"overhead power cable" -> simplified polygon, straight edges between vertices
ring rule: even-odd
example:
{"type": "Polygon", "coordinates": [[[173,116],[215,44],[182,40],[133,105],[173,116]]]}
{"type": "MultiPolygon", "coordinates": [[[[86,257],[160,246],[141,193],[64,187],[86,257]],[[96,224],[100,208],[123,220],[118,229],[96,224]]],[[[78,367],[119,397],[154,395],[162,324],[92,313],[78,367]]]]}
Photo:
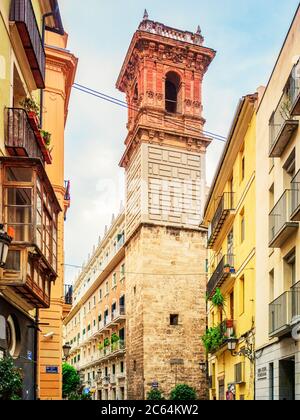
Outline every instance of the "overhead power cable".
{"type": "MultiPolygon", "coordinates": [[[[76,83],[74,83],[73,88],[83,93],[88,94],[99,99],[103,100],[126,109],[130,109],[138,112],[140,109],[136,107],[129,106],[126,102],[101,92],[87,87],[76,83]]],[[[198,134],[199,136],[199,130],[192,126],[182,123],[176,121],[171,117],[165,116],[165,120],[171,125],[178,127],[187,129],[198,134]]],[[[224,143],[227,141],[226,137],[204,130],[202,133],[207,136],[211,137],[216,140],[224,143]]],[[[161,119],[161,116],[148,110],[148,115],[152,117],[157,119],[161,119]]]]}

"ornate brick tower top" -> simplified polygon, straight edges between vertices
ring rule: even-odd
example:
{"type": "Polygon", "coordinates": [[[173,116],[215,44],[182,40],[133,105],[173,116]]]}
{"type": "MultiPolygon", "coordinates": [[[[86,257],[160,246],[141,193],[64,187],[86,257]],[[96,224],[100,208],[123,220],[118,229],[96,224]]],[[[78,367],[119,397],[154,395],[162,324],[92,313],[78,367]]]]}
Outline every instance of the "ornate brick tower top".
{"type": "Polygon", "coordinates": [[[125,142],[126,149],[121,162],[127,173],[127,208],[132,212],[131,216],[143,222],[169,223],[184,226],[199,226],[202,203],[192,194],[179,197],[176,191],[172,195],[172,188],[166,188],[165,181],[172,180],[175,191],[174,180],[183,181],[194,180],[197,188],[201,188],[202,197],[205,189],[205,151],[211,140],[204,135],[203,130],[205,122],[202,116],[202,85],[203,77],[215,55],[215,51],[203,46],[204,39],[199,26],[195,33],[181,31],[150,20],[145,10],[144,18],[132,40],[117,82],[117,88],[126,94],[128,106],[128,135],[125,142]],[[194,207],[193,216],[189,215],[174,202],[174,194],[178,199],[179,204],[194,207]],[[142,181],[137,192],[137,180],[139,176],[142,181]],[[161,193],[162,189],[167,190],[167,198],[161,193]],[[187,203],[187,199],[191,199],[195,203],[187,203]],[[145,143],[149,146],[143,149],[145,143]]]}

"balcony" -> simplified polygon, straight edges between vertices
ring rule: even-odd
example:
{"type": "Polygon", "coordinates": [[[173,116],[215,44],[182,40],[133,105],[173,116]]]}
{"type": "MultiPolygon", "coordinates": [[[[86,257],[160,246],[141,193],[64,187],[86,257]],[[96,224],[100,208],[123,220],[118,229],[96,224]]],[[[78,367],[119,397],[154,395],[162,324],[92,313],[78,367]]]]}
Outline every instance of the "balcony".
{"type": "Polygon", "coordinates": [[[270,151],[269,156],[273,158],[277,158],[281,157],[284,151],[291,139],[293,135],[297,130],[299,125],[299,121],[294,119],[294,118],[291,114],[291,102],[289,96],[285,93],[284,93],[275,111],[272,116],[269,124],[270,130],[270,151]]]}
{"type": "Polygon", "coordinates": [[[228,339],[235,336],[235,321],[231,320],[224,320],[222,323],[215,327],[209,329],[206,334],[206,340],[208,345],[207,350],[209,354],[213,354],[223,351],[224,346],[227,345],[228,339]]]}
{"type": "Polygon", "coordinates": [[[234,193],[224,193],[219,202],[215,213],[212,221],[209,227],[208,236],[208,248],[211,249],[214,245],[221,230],[226,220],[229,216],[234,210],[234,193]]]}
{"type": "Polygon", "coordinates": [[[21,108],[8,108],[6,111],[6,127],[5,146],[10,156],[13,156],[35,158],[40,159],[44,163],[52,164],[52,159],[48,149],[40,133],[39,127],[34,119],[29,117],[25,110],[21,108]]]}
{"type": "Polygon", "coordinates": [[[67,306],[68,305],[72,306],[73,302],[73,286],[67,285],[65,285],[64,288],[64,302],[67,306]]]}
{"type": "Polygon", "coordinates": [[[269,228],[270,230],[269,235],[270,239],[269,246],[271,248],[281,248],[282,246],[291,235],[297,231],[299,224],[295,222],[291,221],[292,207],[292,190],[286,190],[281,197],[271,212],[269,216],[269,228]]]}
{"type": "Polygon", "coordinates": [[[210,299],[218,287],[220,287],[225,281],[230,276],[235,274],[234,261],[234,256],[232,255],[225,255],[221,260],[209,281],[207,287],[207,294],[210,299]]]}
{"type": "Polygon", "coordinates": [[[41,37],[35,15],[32,5],[31,0],[12,0],[10,12],[10,21],[15,24],[31,69],[37,88],[41,89],[45,89],[45,53],[41,37]]]}
{"type": "Polygon", "coordinates": [[[291,105],[291,115],[294,116],[300,116],[300,88],[299,67],[299,61],[294,67],[291,73],[287,86],[288,91],[288,95],[290,99],[291,105]]]}
{"type": "Polygon", "coordinates": [[[119,341],[108,346],[101,350],[100,355],[100,359],[101,361],[106,360],[110,360],[108,359],[114,358],[125,353],[126,349],[125,342],[124,340],[119,340],[119,341]]]}
{"type": "Polygon", "coordinates": [[[283,294],[273,302],[269,306],[269,321],[270,325],[269,332],[270,337],[280,337],[290,332],[294,324],[300,321],[300,283],[298,283],[288,291],[283,294]]]}
{"type": "Polygon", "coordinates": [[[300,221],[300,171],[299,171],[292,181],[291,184],[292,190],[291,219],[293,221],[300,221]]]}
{"type": "Polygon", "coordinates": [[[2,216],[6,231],[11,230],[13,234],[13,241],[9,249],[6,265],[1,272],[0,286],[10,286],[27,301],[31,308],[49,308],[52,282],[57,279],[57,217],[61,210],[52,186],[40,161],[28,158],[0,157],[0,192],[2,199],[2,216]]]}
{"type": "Polygon", "coordinates": [[[120,306],[119,308],[112,312],[112,316],[111,321],[112,323],[116,323],[116,324],[120,323],[126,319],[125,308],[125,306],[120,306]]]}

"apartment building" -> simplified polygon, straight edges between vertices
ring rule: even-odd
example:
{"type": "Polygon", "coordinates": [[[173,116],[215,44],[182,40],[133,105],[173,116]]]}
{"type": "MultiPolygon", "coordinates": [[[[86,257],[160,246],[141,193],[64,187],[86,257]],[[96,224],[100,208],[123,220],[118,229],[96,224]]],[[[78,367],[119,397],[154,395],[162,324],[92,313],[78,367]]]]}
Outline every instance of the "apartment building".
{"type": "Polygon", "coordinates": [[[126,307],[125,294],[126,290],[125,243],[125,215],[124,211],[116,218],[103,239],[93,253],[74,285],[73,292],[73,307],[65,322],[65,341],[71,345],[71,350],[68,362],[80,372],[85,388],[91,392],[95,400],[123,400],[127,397],[126,382],[126,307]]]}
{"type": "Polygon", "coordinates": [[[9,248],[6,264],[0,271],[0,320],[4,333],[0,340],[0,349],[13,357],[16,366],[22,369],[24,379],[22,399],[47,398],[61,398],[61,362],[62,344],[61,339],[63,296],[63,211],[69,204],[64,183],[64,131],[71,88],[78,60],[65,50],[67,38],[64,32],[57,0],[0,0],[0,99],[1,199],[2,223],[13,238],[9,248]],[[44,336],[50,333],[51,337],[46,340],[44,336]],[[56,116],[61,112],[61,118],[56,116]]]}
{"type": "Polygon", "coordinates": [[[255,206],[256,178],[255,174],[256,142],[256,110],[258,93],[242,97],[237,108],[226,145],[214,178],[205,209],[204,221],[208,227],[208,264],[209,280],[207,286],[208,308],[208,329],[204,339],[208,353],[210,400],[254,400],[254,377],[255,373],[254,362],[255,330],[255,269],[256,265],[255,238],[255,206]]]}
{"type": "Polygon", "coordinates": [[[299,214],[300,196],[299,192],[300,168],[300,134],[299,127],[300,105],[300,35],[299,31],[300,19],[300,8],[298,8],[272,73],[257,113],[257,131],[256,176],[257,183],[256,200],[257,204],[256,215],[256,234],[257,238],[256,249],[257,260],[256,283],[256,374],[256,398],[264,400],[300,400],[300,345],[299,336],[300,304],[300,247],[299,214]]]}

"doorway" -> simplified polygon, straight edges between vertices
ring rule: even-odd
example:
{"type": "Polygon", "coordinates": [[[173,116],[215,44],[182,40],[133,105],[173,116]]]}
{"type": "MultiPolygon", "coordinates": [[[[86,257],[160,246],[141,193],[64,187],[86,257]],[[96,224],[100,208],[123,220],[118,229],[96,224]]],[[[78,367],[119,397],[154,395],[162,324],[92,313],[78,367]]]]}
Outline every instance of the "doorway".
{"type": "Polygon", "coordinates": [[[295,357],[279,361],[279,400],[286,400],[291,401],[295,400],[295,357]]]}

